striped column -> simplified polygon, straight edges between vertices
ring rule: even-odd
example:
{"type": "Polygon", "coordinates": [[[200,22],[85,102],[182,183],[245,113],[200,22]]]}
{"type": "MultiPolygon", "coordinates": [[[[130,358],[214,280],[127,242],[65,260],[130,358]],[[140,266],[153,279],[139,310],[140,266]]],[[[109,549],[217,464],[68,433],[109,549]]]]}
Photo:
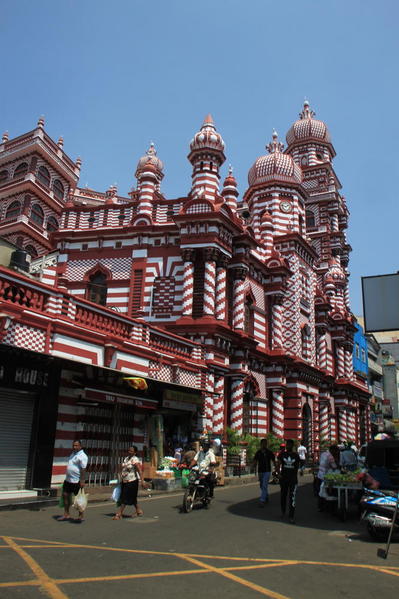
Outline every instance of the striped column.
{"type": "Polygon", "coordinates": [[[345,377],[350,380],[353,380],[354,375],[353,368],[353,356],[352,351],[346,348],[345,349],[345,377]]]}
{"type": "Polygon", "coordinates": [[[347,440],[356,441],[356,419],[355,412],[351,411],[347,413],[347,440]]]}
{"type": "Polygon", "coordinates": [[[230,427],[240,434],[242,434],[243,426],[243,402],[244,386],[244,382],[242,378],[233,379],[232,386],[231,395],[230,418],[230,427]]]}
{"type": "Polygon", "coordinates": [[[283,296],[273,296],[272,301],[273,301],[272,308],[272,343],[273,349],[283,348],[283,304],[282,306],[283,296]]]}
{"type": "Polygon", "coordinates": [[[207,375],[206,391],[205,402],[205,428],[210,431],[212,430],[213,420],[213,413],[214,407],[213,403],[214,381],[214,375],[212,372],[208,372],[207,375]]]}
{"type": "Polygon", "coordinates": [[[344,442],[348,439],[347,426],[347,413],[344,409],[340,409],[338,415],[338,440],[340,443],[344,442]]]}
{"type": "Polygon", "coordinates": [[[213,432],[217,434],[222,434],[224,427],[224,376],[218,376],[215,380],[215,397],[213,405],[213,432]]]}
{"type": "Polygon", "coordinates": [[[139,185],[140,185],[139,196],[139,201],[137,213],[152,216],[152,203],[154,195],[156,184],[156,176],[153,172],[149,171],[145,171],[140,174],[139,185]]]}
{"type": "Polygon", "coordinates": [[[226,316],[226,268],[223,266],[218,266],[216,273],[216,306],[215,313],[216,319],[221,320],[225,320],[226,316]]]}
{"type": "Polygon", "coordinates": [[[272,415],[272,431],[277,437],[284,438],[284,402],[283,391],[280,389],[274,389],[273,392],[272,415]]]}
{"type": "Polygon", "coordinates": [[[337,441],[338,440],[337,429],[337,414],[334,414],[330,413],[330,430],[331,440],[337,441]]]}
{"type": "Polygon", "coordinates": [[[345,376],[345,360],[344,347],[341,345],[337,345],[336,352],[336,363],[337,361],[336,367],[337,377],[340,378],[344,378],[345,376]]]}
{"type": "Polygon", "coordinates": [[[194,265],[191,259],[184,262],[183,283],[182,310],[182,314],[186,316],[191,316],[192,312],[193,298],[194,272],[194,265]]]}
{"type": "Polygon", "coordinates": [[[212,254],[208,254],[206,260],[205,264],[204,285],[204,315],[215,315],[215,290],[216,270],[216,266],[214,258],[210,259],[211,255],[212,254]]]}
{"type": "Polygon", "coordinates": [[[321,331],[317,338],[317,349],[318,363],[319,367],[323,369],[327,369],[327,345],[326,332],[321,331]]]}
{"type": "Polygon", "coordinates": [[[245,297],[244,278],[235,278],[233,286],[233,329],[244,330],[244,305],[245,297]]]}
{"type": "Polygon", "coordinates": [[[323,440],[327,439],[331,440],[330,429],[330,420],[329,407],[327,403],[324,402],[320,404],[320,438],[323,440]]]}
{"type": "Polygon", "coordinates": [[[267,210],[262,216],[260,228],[261,234],[261,238],[262,242],[265,247],[265,256],[270,257],[273,250],[273,223],[271,215],[267,210]]]}

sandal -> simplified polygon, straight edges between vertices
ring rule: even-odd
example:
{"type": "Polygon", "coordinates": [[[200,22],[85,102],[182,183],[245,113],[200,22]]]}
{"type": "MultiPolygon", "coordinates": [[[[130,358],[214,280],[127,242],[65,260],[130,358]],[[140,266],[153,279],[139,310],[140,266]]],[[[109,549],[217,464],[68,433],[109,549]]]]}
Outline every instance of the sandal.
{"type": "Polygon", "coordinates": [[[121,518],[122,517],[118,514],[115,514],[112,519],[115,520],[120,520],[121,518]]]}
{"type": "Polygon", "coordinates": [[[143,516],[143,511],[141,509],[137,509],[139,510],[136,510],[136,515],[139,516],[143,516]]]}

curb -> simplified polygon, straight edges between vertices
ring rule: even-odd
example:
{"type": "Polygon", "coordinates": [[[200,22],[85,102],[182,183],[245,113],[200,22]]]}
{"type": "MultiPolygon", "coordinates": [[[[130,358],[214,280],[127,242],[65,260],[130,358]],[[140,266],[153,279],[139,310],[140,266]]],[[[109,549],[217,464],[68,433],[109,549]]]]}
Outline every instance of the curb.
{"type": "MultiPolygon", "coordinates": [[[[3,500],[4,502],[0,502],[0,511],[10,511],[24,509],[35,511],[48,507],[52,507],[57,505],[59,501],[59,497],[50,498],[42,497],[40,498],[34,498],[30,500],[17,499],[3,500]]],[[[106,502],[111,501],[111,496],[114,486],[107,486],[92,490],[88,487],[89,499],[89,503],[100,502],[106,502]]],[[[226,477],[224,481],[224,487],[231,486],[237,486],[251,483],[258,482],[258,477],[253,475],[242,475],[244,476],[226,477]]],[[[138,497],[143,499],[151,497],[166,495],[178,492],[184,490],[179,488],[164,490],[139,491],[138,497]]]]}

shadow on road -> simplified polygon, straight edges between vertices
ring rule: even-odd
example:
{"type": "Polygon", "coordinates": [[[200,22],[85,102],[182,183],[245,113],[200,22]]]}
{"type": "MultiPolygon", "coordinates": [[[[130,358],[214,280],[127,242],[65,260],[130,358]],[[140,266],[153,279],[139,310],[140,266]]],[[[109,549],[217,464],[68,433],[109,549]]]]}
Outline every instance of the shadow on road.
{"type": "Polygon", "coordinates": [[[289,527],[293,526],[323,530],[332,534],[345,533],[351,538],[365,542],[373,542],[368,535],[365,525],[359,520],[357,507],[354,503],[349,506],[349,512],[346,520],[342,521],[332,506],[328,512],[318,512],[317,499],[313,493],[313,483],[301,483],[297,490],[296,499],[295,525],[290,524],[287,515],[281,519],[280,496],[279,487],[271,487],[269,493],[269,503],[263,507],[259,507],[258,493],[256,489],[256,496],[252,499],[232,504],[226,510],[236,516],[258,520],[263,522],[268,521],[283,524],[289,527]]]}

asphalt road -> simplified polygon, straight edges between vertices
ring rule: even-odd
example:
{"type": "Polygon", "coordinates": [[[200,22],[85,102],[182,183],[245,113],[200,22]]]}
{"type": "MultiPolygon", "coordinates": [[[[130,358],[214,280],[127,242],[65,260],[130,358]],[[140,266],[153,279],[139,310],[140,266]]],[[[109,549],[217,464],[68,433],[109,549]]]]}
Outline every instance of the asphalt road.
{"type": "Polygon", "coordinates": [[[62,512],[57,508],[47,508],[40,511],[20,510],[0,513],[0,598],[5,599],[39,599],[45,597],[55,599],[120,599],[136,597],[171,599],[186,597],[249,599],[264,596],[279,599],[311,599],[321,596],[325,599],[376,597],[392,598],[397,596],[399,569],[399,540],[393,544],[387,561],[377,557],[377,549],[384,545],[370,540],[363,524],[358,522],[355,514],[344,523],[332,515],[317,512],[309,477],[303,477],[297,496],[297,525],[280,519],[279,487],[271,487],[271,501],[263,510],[257,506],[258,488],[254,484],[216,489],[216,496],[209,510],[198,509],[189,514],[180,513],[182,493],[147,499],[142,502],[144,517],[112,521],[113,503],[90,504],[84,523],[57,522],[55,517],[62,512]]]}

